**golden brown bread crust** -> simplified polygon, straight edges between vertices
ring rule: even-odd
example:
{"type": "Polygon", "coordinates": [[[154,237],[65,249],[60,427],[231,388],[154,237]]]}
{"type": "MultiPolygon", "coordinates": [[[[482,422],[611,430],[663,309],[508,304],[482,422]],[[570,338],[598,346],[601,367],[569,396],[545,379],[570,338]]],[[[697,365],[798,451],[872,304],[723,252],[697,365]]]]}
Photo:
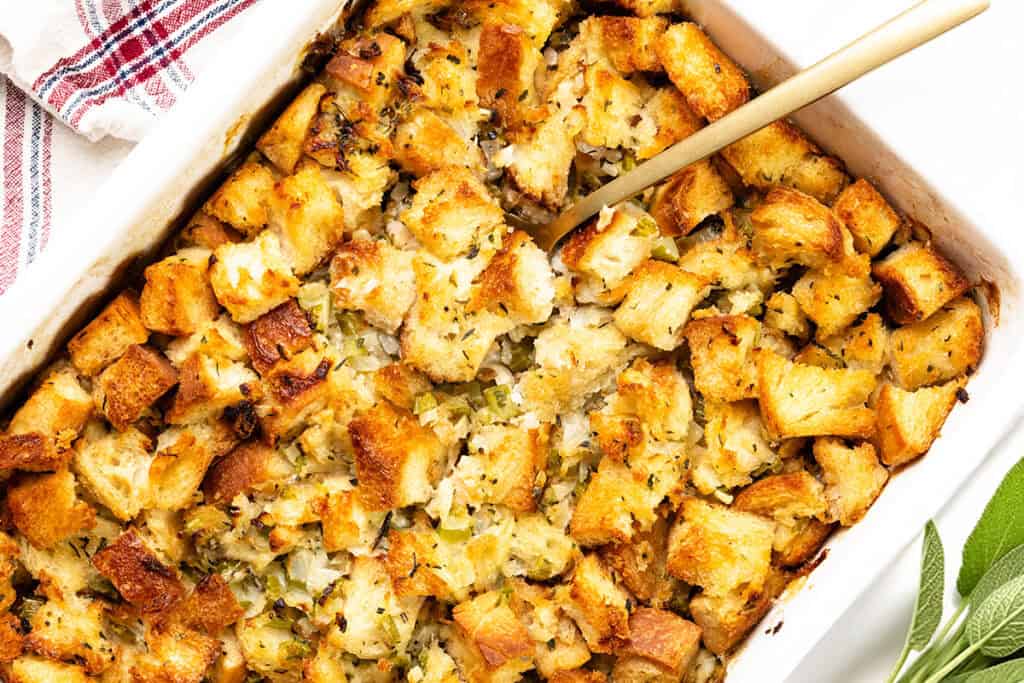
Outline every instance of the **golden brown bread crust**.
{"type": "Polygon", "coordinates": [[[312,342],[312,333],[307,316],[293,298],[245,326],[244,339],[245,345],[254,368],[262,375],[266,374],[271,367],[280,360],[286,359],[310,346],[312,342]]]}
{"type": "Polygon", "coordinates": [[[72,363],[79,372],[90,377],[97,374],[123,354],[131,345],[145,344],[149,337],[149,331],[143,323],[140,312],[138,295],[129,289],[118,295],[101,313],[80,331],[68,343],[68,350],[72,363]]]}
{"type": "Polygon", "coordinates": [[[165,564],[146,546],[135,532],[129,530],[120,536],[108,546],[94,555],[91,561],[97,570],[109,579],[125,599],[134,605],[144,614],[158,614],[176,605],[185,597],[185,589],[175,570],[165,564]]]}
{"type": "Polygon", "coordinates": [[[71,455],[71,451],[58,452],[55,448],[52,439],[38,433],[27,433],[0,436],[0,470],[20,470],[28,472],[46,472],[55,471],[67,465],[71,455]]]}
{"type": "Polygon", "coordinates": [[[122,357],[104,370],[95,382],[94,397],[96,407],[116,428],[123,430],[132,425],[139,417],[178,382],[178,373],[167,359],[158,351],[149,347],[134,345],[127,350],[122,357]]]}
{"type": "Polygon", "coordinates": [[[652,200],[651,213],[664,235],[686,235],[693,231],[706,217],[717,214],[733,205],[734,199],[731,189],[710,160],[703,160],[679,171],[658,187],[652,200]]]}
{"type": "Polygon", "coordinates": [[[676,676],[680,676],[689,668],[700,648],[701,630],[697,625],[670,611],[643,607],[635,610],[630,614],[629,622],[630,640],[623,649],[624,653],[642,657],[652,661],[663,667],[676,676]]]}
{"type": "Polygon", "coordinates": [[[958,267],[930,246],[919,243],[907,243],[873,266],[873,274],[885,287],[887,312],[897,323],[906,324],[923,321],[951,301],[958,297],[969,289],[970,283],[958,267]]]}
{"type": "Polygon", "coordinates": [[[490,592],[478,596],[472,600],[460,603],[454,607],[452,614],[454,621],[468,639],[477,648],[489,669],[497,669],[512,660],[530,656],[533,650],[531,640],[525,627],[507,605],[503,603],[500,593],[490,592]]]}
{"type": "Polygon", "coordinates": [[[852,234],[855,248],[859,251],[873,257],[885,248],[902,223],[900,217],[869,181],[862,178],[847,186],[837,197],[834,207],[836,214],[852,234]]]}
{"type": "Polygon", "coordinates": [[[749,86],[742,70],[713,43],[696,24],[685,22],[669,27],[660,37],[656,47],[658,55],[669,77],[679,90],[685,95],[690,106],[695,112],[711,121],[716,120],[745,103],[749,97],[749,86]]]}
{"type": "Polygon", "coordinates": [[[43,549],[50,548],[79,530],[91,528],[95,522],[95,509],[76,497],[74,476],[65,469],[51,474],[27,475],[20,478],[8,488],[6,506],[15,527],[35,546],[43,549]]]}
{"type": "Polygon", "coordinates": [[[6,613],[0,617],[0,663],[8,663],[14,660],[22,654],[25,639],[20,629],[20,620],[14,614],[6,613]]]}
{"type": "Polygon", "coordinates": [[[531,70],[538,62],[539,54],[522,28],[513,24],[497,24],[487,23],[482,28],[479,40],[476,92],[481,106],[495,111],[500,122],[507,127],[513,129],[522,123],[529,105],[522,93],[529,94],[533,87],[533,75],[531,70]]]}
{"type": "Polygon", "coordinates": [[[248,442],[237,447],[211,465],[203,480],[202,488],[206,502],[215,505],[227,504],[239,494],[254,490],[271,481],[281,473],[273,469],[272,462],[276,457],[275,450],[261,442],[248,442]]]}

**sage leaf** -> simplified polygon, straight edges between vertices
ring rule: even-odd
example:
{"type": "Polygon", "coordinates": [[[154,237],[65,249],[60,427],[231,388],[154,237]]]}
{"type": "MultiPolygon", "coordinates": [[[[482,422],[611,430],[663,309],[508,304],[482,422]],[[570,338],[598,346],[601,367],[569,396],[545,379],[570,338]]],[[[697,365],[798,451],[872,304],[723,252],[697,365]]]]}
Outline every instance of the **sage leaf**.
{"type": "MultiPolygon", "coordinates": [[[[978,671],[966,674],[963,683],[1019,683],[1024,680],[1024,660],[1019,659],[1006,662],[978,671]]],[[[959,681],[961,676],[957,676],[954,680],[959,681]]]]}
{"type": "Polygon", "coordinates": [[[1016,577],[1024,575],[1024,544],[1014,548],[997,560],[981,578],[968,597],[971,603],[979,606],[992,592],[1016,577]]]}
{"type": "Polygon", "coordinates": [[[1010,581],[994,591],[968,616],[966,633],[972,650],[980,650],[983,654],[994,657],[1007,657],[1024,646],[1024,575],[1010,581]]]}
{"type": "Polygon", "coordinates": [[[944,580],[944,552],[939,534],[933,521],[929,520],[924,529],[919,586],[911,622],[903,648],[888,680],[893,681],[901,670],[911,650],[922,650],[927,647],[940,623],[943,610],[944,580]]]}
{"type": "Polygon", "coordinates": [[[957,580],[957,587],[961,596],[969,596],[985,573],[997,560],[1014,548],[1024,543],[1024,459],[1011,468],[988,503],[981,517],[964,545],[962,565],[957,580]]]}

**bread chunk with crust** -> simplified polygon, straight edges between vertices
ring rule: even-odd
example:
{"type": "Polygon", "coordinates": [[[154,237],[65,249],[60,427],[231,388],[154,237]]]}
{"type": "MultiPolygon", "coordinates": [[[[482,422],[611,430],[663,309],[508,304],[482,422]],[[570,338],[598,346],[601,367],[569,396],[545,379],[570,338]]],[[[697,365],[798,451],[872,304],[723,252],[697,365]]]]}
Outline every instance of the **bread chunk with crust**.
{"type": "Polygon", "coordinates": [[[860,252],[873,257],[886,247],[902,223],[901,218],[869,181],[862,178],[847,186],[839,195],[835,202],[834,209],[837,215],[852,235],[855,248],[860,252]]]}
{"type": "Polygon", "coordinates": [[[762,592],[750,599],[734,594],[722,596],[711,595],[705,592],[690,600],[690,612],[695,623],[701,628],[704,646],[713,653],[722,656],[731,652],[768,612],[777,596],[782,593],[793,577],[787,572],[772,568],[765,581],[762,592]]]}
{"type": "Polygon", "coordinates": [[[970,375],[981,360],[985,332],[980,307],[969,297],[962,297],[945,306],[926,320],[898,328],[892,332],[890,339],[890,361],[894,379],[901,388],[911,391],[919,387],[943,382],[961,375],[970,375]]]}
{"type": "Polygon", "coordinates": [[[94,383],[94,400],[96,408],[120,431],[130,426],[162,396],[178,383],[178,373],[164,355],[152,348],[137,345],[129,348],[121,358],[106,369],[94,383]]]}
{"type": "Polygon", "coordinates": [[[624,333],[634,339],[663,350],[672,350],[681,344],[686,324],[695,306],[708,296],[710,289],[704,280],[671,264],[661,261],[649,260],[638,268],[626,283],[628,292],[615,313],[615,323],[624,333]]]}
{"type": "Polygon", "coordinates": [[[258,233],[266,224],[268,220],[267,202],[275,182],[272,172],[258,161],[250,160],[237,169],[220,187],[205,204],[204,211],[211,216],[231,226],[245,235],[252,236],[258,233]]]}
{"type": "Polygon", "coordinates": [[[190,506],[212,462],[232,449],[237,444],[237,438],[226,424],[219,422],[200,422],[181,427],[173,427],[160,434],[157,441],[156,455],[149,469],[149,505],[158,509],[179,510],[190,506]]]}
{"type": "Polygon", "coordinates": [[[588,44],[602,53],[616,70],[624,74],[636,72],[662,72],[663,67],[656,48],[658,40],[668,27],[668,21],[663,17],[594,16],[586,19],[580,24],[580,33],[588,44]]]}
{"type": "Polygon", "coordinates": [[[742,70],[712,42],[710,38],[694,23],[686,22],[672,25],[661,34],[656,45],[657,53],[669,77],[679,90],[684,93],[691,107],[695,112],[711,121],[716,120],[745,103],[749,98],[749,85],[742,70]]]}
{"type": "Polygon", "coordinates": [[[754,401],[745,400],[728,403],[709,401],[704,404],[706,449],[696,454],[690,474],[694,486],[704,495],[711,495],[721,488],[730,489],[750,483],[754,473],[779,466],[780,456],[777,449],[772,447],[757,407],[754,401]]]}
{"type": "Polygon", "coordinates": [[[214,252],[216,261],[210,269],[210,280],[217,299],[237,323],[249,323],[297,294],[299,284],[283,254],[280,241],[272,231],[265,231],[251,242],[223,245],[214,252]]]}
{"type": "Polygon", "coordinates": [[[466,169],[449,168],[424,176],[412,184],[417,193],[413,197],[411,206],[402,215],[402,220],[413,234],[435,255],[443,259],[451,259],[469,250],[480,236],[502,224],[504,219],[501,209],[490,195],[482,182],[466,169]]]}
{"type": "Polygon", "coordinates": [[[292,174],[303,153],[303,146],[314,119],[319,111],[320,102],[327,91],[321,83],[310,83],[292,102],[279,117],[275,123],[260,138],[256,146],[283,174],[292,174]]]}
{"type": "Polygon", "coordinates": [[[239,494],[263,490],[273,485],[276,481],[284,479],[293,474],[293,468],[276,450],[260,442],[247,442],[235,448],[221,458],[215,461],[205,474],[202,485],[205,502],[214,505],[228,504],[239,494]]]}
{"type": "Polygon", "coordinates": [[[67,449],[79,434],[94,411],[93,400],[81,385],[72,369],[64,364],[58,364],[49,370],[41,384],[32,391],[28,398],[15,413],[8,427],[8,433],[12,435],[38,433],[50,438],[59,452],[67,449]]]}
{"type": "Polygon", "coordinates": [[[830,521],[837,521],[844,526],[850,526],[861,519],[878,496],[888,479],[888,471],[878,460],[875,449],[870,443],[862,443],[852,446],[844,444],[840,439],[826,437],[815,440],[813,450],[815,458],[822,469],[825,486],[825,496],[829,505],[828,517],[830,521]]]}
{"type": "Polygon", "coordinates": [[[471,308],[486,308],[494,312],[508,313],[520,324],[536,324],[545,322],[551,315],[554,306],[555,292],[554,274],[551,269],[547,256],[524,231],[516,231],[505,235],[501,249],[490,262],[479,277],[471,308]]]}
{"type": "Polygon", "coordinates": [[[679,171],[658,187],[652,200],[651,213],[664,235],[688,235],[708,217],[719,213],[733,206],[734,197],[730,187],[710,160],[702,160],[679,171]]]}
{"type": "Polygon", "coordinates": [[[185,597],[185,590],[175,570],[163,564],[152,550],[148,548],[134,531],[127,531],[105,548],[93,556],[92,563],[100,573],[108,578],[124,599],[136,606],[143,614],[153,615],[172,607],[185,597]]]}
{"type": "Polygon", "coordinates": [[[712,316],[689,321],[684,330],[690,352],[694,375],[694,385],[705,398],[716,401],[730,402],[758,397],[757,373],[754,361],[754,351],[758,347],[761,327],[757,320],[745,315],[730,316],[712,316]]]}
{"type": "Polygon", "coordinates": [[[25,475],[8,488],[6,505],[14,525],[35,547],[42,549],[50,548],[80,530],[91,528],[95,523],[95,510],[77,497],[75,477],[67,469],[50,474],[25,475]]]}
{"type": "Polygon", "coordinates": [[[149,469],[153,459],[153,440],[145,434],[133,428],[122,431],[109,431],[97,420],[87,427],[82,439],[76,444],[73,466],[79,480],[88,491],[117,518],[123,521],[133,519],[148,503],[149,469]]]}
{"type": "Polygon", "coordinates": [[[884,384],[879,392],[875,403],[878,425],[875,441],[879,456],[883,463],[890,466],[899,466],[911,461],[926,453],[937,437],[947,417],[954,406],[965,383],[964,379],[960,378],[936,386],[919,388],[910,392],[888,383],[884,384]]]}
{"type": "Polygon", "coordinates": [[[624,655],[643,658],[655,664],[674,678],[681,676],[688,670],[695,659],[700,648],[701,630],[697,625],[667,610],[640,607],[631,613],[629,621],[630,639],[623,650],[624,655]]]}
{"type": "Polygon", "coordinates": [[[949,261],[931,246],[916,242],[911,242],[901,247],[873,266],[873,273],[885,288],[887,312],[897,323],[906,324],[923,321],[968,290],[971,284],[958,267],[949,261]]]}
{"type": "Polygon", "coordinates": [[[384,240],[356,239],[339,246],[331,262],[331,289],[335,306],[341,309],[362,311],[370,324],[392,334],[399,328],[416,295],[413,252],[397,249],[384,240]]]}
{"type": "Polygon", "coordinates": [[[646,485],[643,475],[609,458],[603,461],[576,503],[570,526],[570,534],[583,546],[594,546],[614,542],[628,542],[637,529],[649,528],[656,519],[655,509],[660,499],[655,499],[646,485]]]}
{"type": "Polygon", "coordinates": [[[514,660],[531,658],[533,645],[525,626],[519,620],[498,591],[490,591],[455,606],[452,613],[455,623],[470,643],[476,647],[489,669],[498,669],[514,660]]]}
{"type": "Polygon", "coordinates": [[[282,253],[295,275],[302,276],[315,269],[327,256],[341,238],[345,227],[345,219],[341,203],[327,182],[319,164],[308,159],[299,164],[294,174],[286,177],[277,183],[268,200],[268,226],[279,238],[282,253]]]}
{"type": "Polygon", "coordinates": [[[808,195],[796,190],[784,187],[774,187],[750,216],[754,231],[752,242],[755,252],[779,267],[795,263],[818,269],[841,262],[852,252],[849,243],[849,235],[829,208],[808,195]]]}
{"type": "Polygon", "coordinates": [[[483,503],[500,504],[518,512],[530,512],[536,510],[535,489],[538,477],[545,467],[548,454],[548,426],[528,430],[501,425],[487,425],[472,434],[467,443],[467,452],[460,460],[455,474],[464,484],[458,487],[463,491],[468,501],[476,505],[483,503]]]}
{"type": "Polygon", "coordinates": [[[460,136],[452,126],[432,111],[425,109],[417,109],[413,114],[398,126],[394,140],[395,160],[405,170],[419,177],[450,167],[462,167],[477,173],[483,168],[483,157],[478,147],[460,136]]]}
{"type": "Polygon", "coordinates": [[[95,376],[108,365],[119,358],[131,345],[145,344],[149,337],[149,332],[141,318],[138,295],[130,290],[125,290],[106,306],[102,312],[72,338],[68,345],[68,349],[72,363],[79,372],[88,377],[95,376]]]}
{"type": "Polygon", "coordinates": [[[587,554],[577,564],[569,585],[560,587],[556,597],[568,614],[573,618],[592,652],[609,653],[616,651],[627,643],[630,637],[628,604],[630,595],[617,584],[607,568],[596,554],[587,554]]]}
{"type": "Polygon", "coordinates": [[[266,313],[244,327],[243,343],[253,366],[261,375],[266,375],[277,362],[290,359],[298,353],[310,347],[313,342],[313,333],[306,314],[293,298],[266,313]]]}
{"type": "Polygon", "coordinates": [[[870,262],[866,254],[847,258],[841,264],[807,272],[793,285],[793,294],[805,314],[817,324],[817,338],[821,340],[837,334],[852,324],[864,313],[878,302],[882,294],[882,287],[872,280],[870,262]]]}
{"type": "Polygon", "coordinates": [[[479,99],[479,105],[495,111],[502,125],[513,130],[522,125],[528,116],[532,98],[535,94],[534,75],[541,62],[541,53],[524,30],[515,24],[487,23],[481,28],[477,68],[476,94],[479,99]]]}

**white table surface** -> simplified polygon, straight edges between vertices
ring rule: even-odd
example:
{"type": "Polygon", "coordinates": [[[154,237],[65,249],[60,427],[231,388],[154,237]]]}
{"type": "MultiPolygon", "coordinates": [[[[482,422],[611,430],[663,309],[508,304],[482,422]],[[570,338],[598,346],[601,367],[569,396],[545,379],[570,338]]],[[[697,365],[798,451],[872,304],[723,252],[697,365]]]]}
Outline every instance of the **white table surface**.
{"type": "MultiPolygon", "coordinates": [[[[1024,99],[1019,74],[1024,64],[1024,0],[995,0],[988,13],[842,91],[856,113],[888,140],[899,140],[901,152],[914,167],[923,171],[975,221],[1005,228],[1005,249],[1022,250],[1020,205],[1024,195],[1024,99]]],[[[920,545],[917,541],[894,562],[869,592],[856,601],[789,680],[793,683],[876,683],[884,680],[903,643],[917,584],[920,545]]],[[[746,18],[775,39],[800,64],[807,65],[912,3],[905,0],[860,0],[851,3],[834,0],[786,0],[782,2],[734,1],[746,18]]],[[[1003,475],[1024,453],[1024,429],[1018,429],[989,456],[986,464],[936,519],[946,549],[948,604],[951,600],[962,544],[1003,475]]],[[[984,453],[963,453],[964,458],[984,458],[984,453]]]]}

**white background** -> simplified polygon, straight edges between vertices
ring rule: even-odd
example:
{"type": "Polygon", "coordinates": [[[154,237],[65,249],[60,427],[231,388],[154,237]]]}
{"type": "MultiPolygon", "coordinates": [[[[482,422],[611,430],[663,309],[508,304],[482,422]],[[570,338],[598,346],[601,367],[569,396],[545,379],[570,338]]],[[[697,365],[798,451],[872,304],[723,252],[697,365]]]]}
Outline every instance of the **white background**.
{"type": "MultiPolygon", "coordinates": [[[[1023,249],[1021,207],[1024,202],[1024,82],[1024,0],[995,0],[991,9],[977,19],[843,90],[842,96],[862,119],[899,149],[912,166],[922,170],[976,222],[994,227],[1005,249],[1023,249]]],[[[920,550],[916,542],[882,575],[873,588],[853,605],[790,679],[790,683],[876,683],[884,680],[900,648],[914,599],[920,550]]],[[[802,65],[808,65],[913,3],[902,0],[777,0],[734,0],[729,3],[802,65]]],[[[1020,430],[1000,445],[973,479],[936,519],[947,553],[947,586],[953,588],[963,542],[1004,473],[1024,454],[1024,431],[1020,430]]],[[[985,458],[985,453],[963,452],[963,458],[985,458]]]]}

